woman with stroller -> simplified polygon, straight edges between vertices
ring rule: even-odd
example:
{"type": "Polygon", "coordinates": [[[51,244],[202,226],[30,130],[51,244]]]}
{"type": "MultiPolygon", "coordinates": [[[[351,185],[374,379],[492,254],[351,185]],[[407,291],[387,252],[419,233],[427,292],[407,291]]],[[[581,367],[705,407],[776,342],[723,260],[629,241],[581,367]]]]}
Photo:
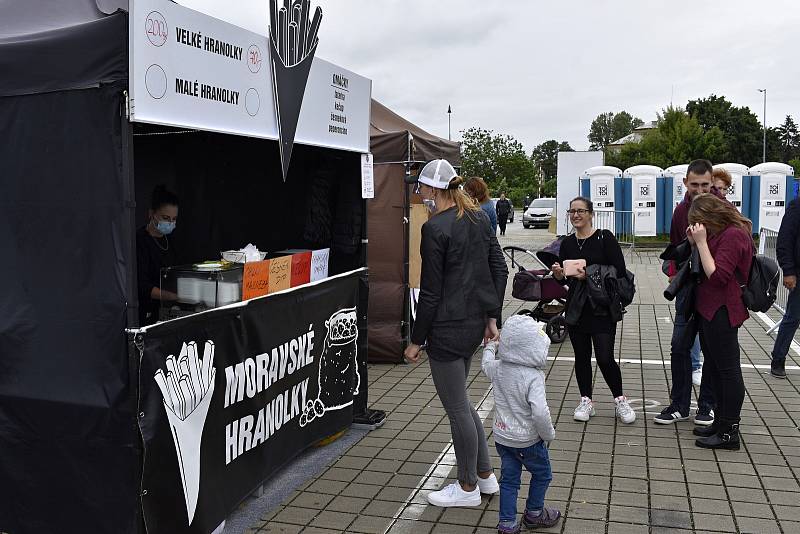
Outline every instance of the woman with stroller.
{"type": "Polygon", "coordinates": [[[404,353],[409,362],[418,361],[422,344],[427,343],[427,353],[435,388],[449,419],[458,469],[458,481],[428,495],[428,501],[435,506],[480,506],[482,493],[491,494],[499,491],[499,485],[493,473],[483,423],[469,399],[467,388],[471,359],[482,340],[497,340],[508,270],[497,240],[483,211],[460,187],[463,181],[448,162],[435,159],[423,168],[418,178],[419,192],[432,215],[422,228],[421,249],[422,262],[419,301],[410,343],[404,353]]]}
{"type": "Polygon", "coordinates": [[[573,324],[568,320],[569,337],[575,353],[575,373],[581,396],[580,402],[573,413],[576,421],[588,421],[596,412],[592,398],[592,346],[594,346],[595,358],[603,376],[614,397],[616,414],[620,421],[627,424],[634,423],[636,416],[623,392],[621,371],[614,357],[616,321],[607,309],[596,309],[588,298],[575,298],[578,291],[585,288],[586,268],[592,265],[614,266],[618,277],[625,277],[626,267],[622,251],[613,233],[607,230],[596,230],[593,226],[593,204],[588,198],[578,197],[571,201],[568,214],[575,231],[562,241],[559,254],[560,261],[552,266],[554,278],[561,280],[566,279],[569,286],[566,315],[580,318],[573,324]],[[579,267],[574,275],[566,277],[564,267],[566,260],[585,260],[585,267],[579,267]],[[580,305],[580,310],[570,309],[580,305]]]}
{"type": "Polygon", "coordinates": [[[701,345],[705,358],[704,373],[711,373],[716,405],[714,424],[708,427],[696,427],[694,434],[700,436],[694,444],[703,448],[736,450],[740,449],[739,424],[745,390],[740,362],[740,347],[738,341],[738,329],[749,316],[742,299],[741,284],[747,284],[754,251],[751,222],[740,214],[735,207],[711,194],[701,194],[693,199],[688,215],[690,225],[687,231],[687,238],[697,249],[703,269],[694,299],[701,345]]]}

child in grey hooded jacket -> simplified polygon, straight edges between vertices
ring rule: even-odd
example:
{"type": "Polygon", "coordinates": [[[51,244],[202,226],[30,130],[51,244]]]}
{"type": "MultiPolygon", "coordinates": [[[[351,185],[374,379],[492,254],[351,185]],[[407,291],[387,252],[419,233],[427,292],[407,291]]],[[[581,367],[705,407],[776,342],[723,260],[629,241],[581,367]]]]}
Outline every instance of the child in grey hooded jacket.
{"type": "Polygon", "coordinates": [[[523,465],[532,474],[523,522],[527,528],[547,527],[555,525],[561,516],[560,511],[544,506],[544,498],[552,477],[547,444],[554,439],[555,433],[546,399],[544,372],[550,341],[543,329],[544,325],[525,315],[514,315],[505,322],[499,342],[488,343],[485,348],[482,361],[482,370],[492,382],[495,401],[494,439],[501,462],[499,534],[512,534],[520,531],[520,525],[516,520],[516,505],[523,465]]]}

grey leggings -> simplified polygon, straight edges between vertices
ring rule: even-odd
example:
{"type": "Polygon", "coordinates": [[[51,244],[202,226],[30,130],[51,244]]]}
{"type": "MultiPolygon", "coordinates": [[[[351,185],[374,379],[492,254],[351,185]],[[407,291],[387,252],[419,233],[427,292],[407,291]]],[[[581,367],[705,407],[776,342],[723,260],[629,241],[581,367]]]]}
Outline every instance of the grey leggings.
{"type": "Polygon", "coordinates": [[[468,485],[477,484],[478,472],[487,472],[492,470],[487,442],[482,421],[469,401],[466,384],[470,366],[471,358],[449,361],[439,361],[429,358],[432,376],[438,395],[449,418],[458,468],[458,480],[468,485]]]}

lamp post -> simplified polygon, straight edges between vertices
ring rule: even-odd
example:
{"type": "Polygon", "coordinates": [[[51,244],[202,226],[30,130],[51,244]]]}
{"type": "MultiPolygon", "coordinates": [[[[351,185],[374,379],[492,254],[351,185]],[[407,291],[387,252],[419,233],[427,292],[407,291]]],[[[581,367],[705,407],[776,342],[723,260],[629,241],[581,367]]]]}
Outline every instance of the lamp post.
{"type": "Polygon", "coordinates": [[[451,118],[452,110],[450,105],[448,105],[448,111],[447,109],[448,117],[448,140],[451,140],[451,118]]]}
{"type": "Polygon", "coordinates": [[[758,89],[758,91],[763,93],[764,97],[763,126],[763,143],[762,158],[762,162],[766,162],[766,135],[767,131],[766,120],[766,112],[767,92],[767,88],[763,89],[758,89]]]}

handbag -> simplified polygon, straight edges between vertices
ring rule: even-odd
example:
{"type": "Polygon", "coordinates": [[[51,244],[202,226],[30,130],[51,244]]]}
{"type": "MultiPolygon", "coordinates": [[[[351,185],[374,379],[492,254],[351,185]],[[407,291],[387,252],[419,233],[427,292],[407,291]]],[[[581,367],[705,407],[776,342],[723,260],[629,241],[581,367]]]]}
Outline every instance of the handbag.
{"type": "Polygon", "coordinates": [[[512,296],[517,299],[527,301],[540,301],[542,292],[541,287],[542,277],[530,271],[525,270],[521,270],[514,275],[512,290],[512,296]]]}

